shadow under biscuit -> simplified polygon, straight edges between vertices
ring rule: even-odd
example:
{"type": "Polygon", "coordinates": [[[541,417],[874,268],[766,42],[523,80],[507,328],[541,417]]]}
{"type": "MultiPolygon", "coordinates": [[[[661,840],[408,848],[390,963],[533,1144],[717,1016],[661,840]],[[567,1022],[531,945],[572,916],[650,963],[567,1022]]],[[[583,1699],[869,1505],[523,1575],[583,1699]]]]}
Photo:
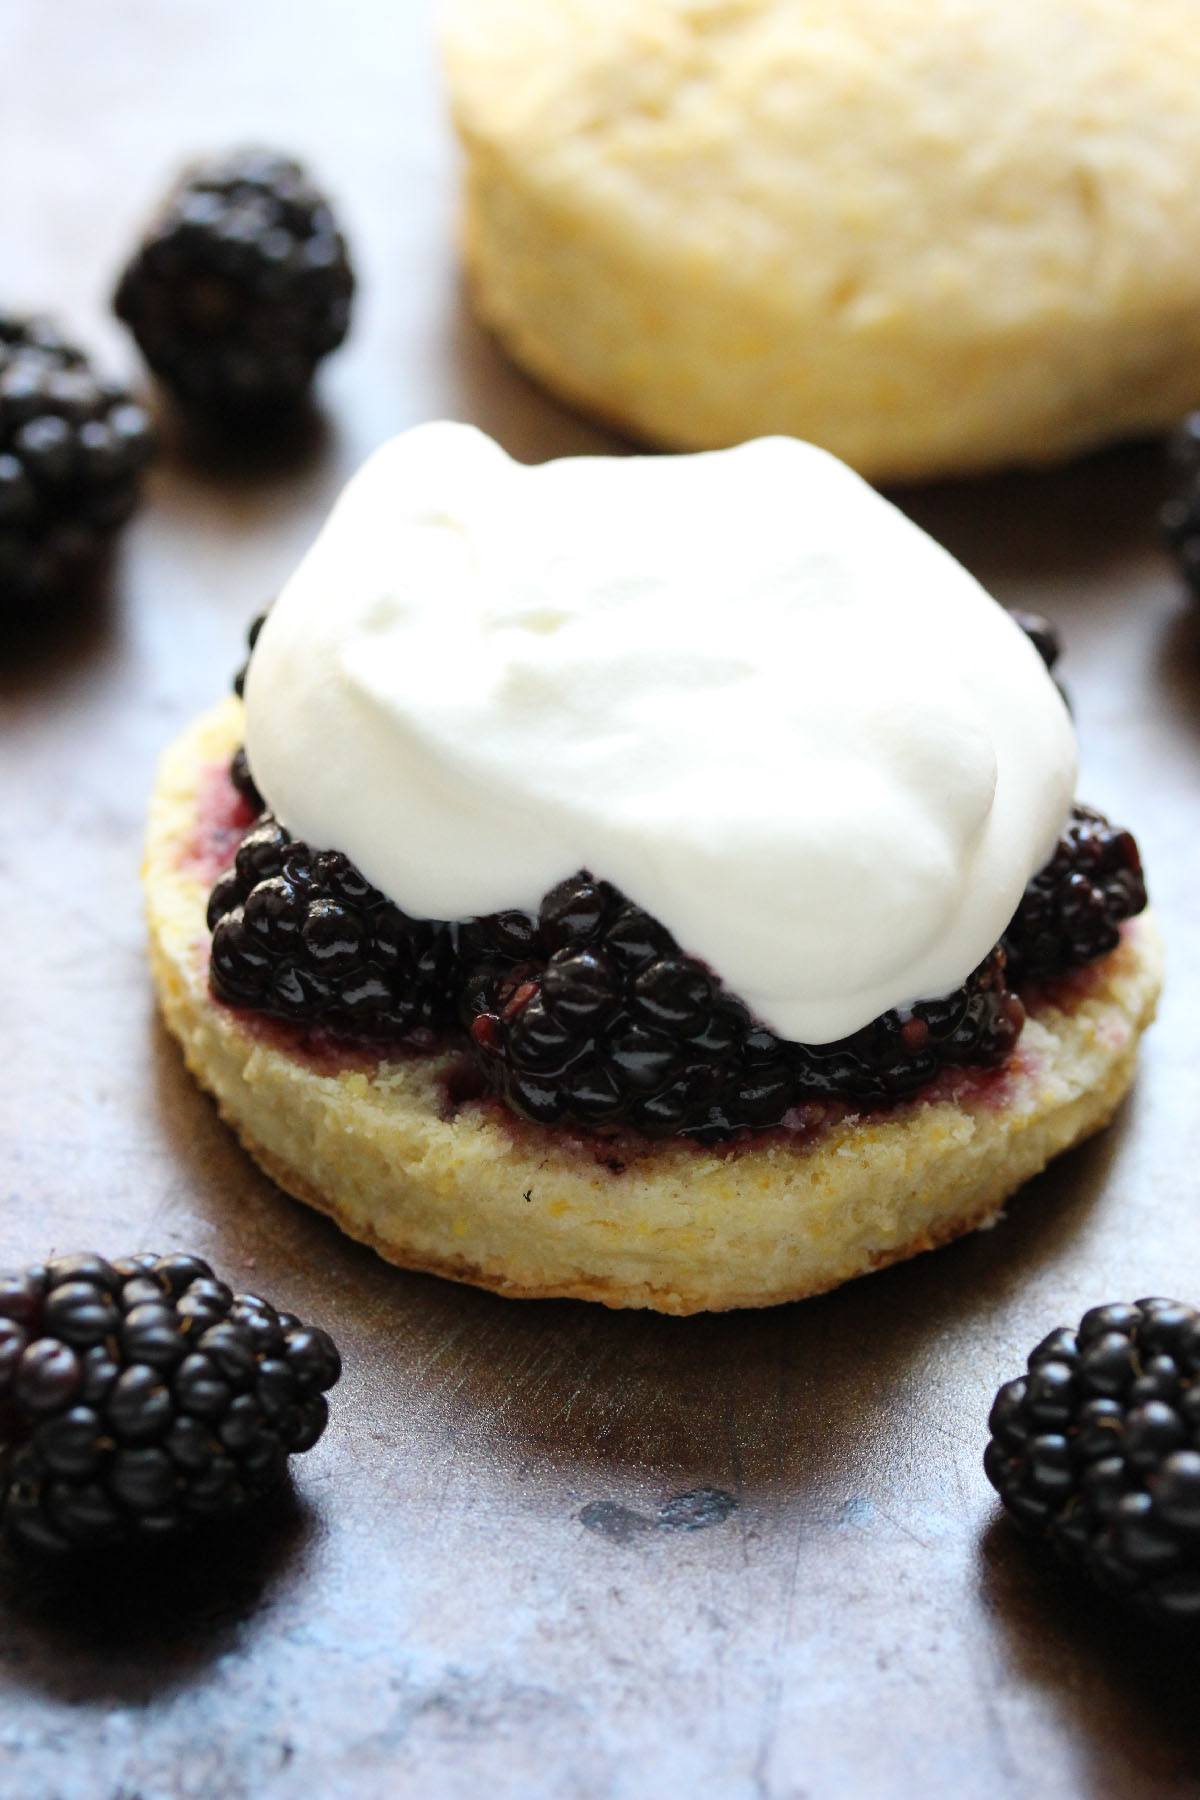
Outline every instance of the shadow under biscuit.
{"type": "Polygon", "coordinates": [[[888,496],[989,587],[1033,578],[1042,583],[1060,578],[1074,588],[1113,565],[1154,552],[1158,546],[1157,515],[1165,493],[1164,461],[1160,440],[1148,439],[1119,444],[1058,465],[936,483],[888,488],[888,496]]]}

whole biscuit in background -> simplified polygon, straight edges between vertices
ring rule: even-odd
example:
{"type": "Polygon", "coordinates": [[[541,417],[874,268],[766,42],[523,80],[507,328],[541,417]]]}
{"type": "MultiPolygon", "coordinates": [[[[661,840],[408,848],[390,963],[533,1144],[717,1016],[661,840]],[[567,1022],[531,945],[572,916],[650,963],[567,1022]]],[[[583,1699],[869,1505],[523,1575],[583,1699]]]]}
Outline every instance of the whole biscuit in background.
{"type": "Polygon", "coordinates": [[[1200,34],[1192,0],[811,0],[450,0],[443,39],[454,113],[466,153],[465,248],[478,311],[516,359],[549,388],[643,440],[690,450],[782,431],[819,442],[874,479],[921,478],[1059,458],[1114,437],[1162,428],[1200,398],[1200,34]]]}

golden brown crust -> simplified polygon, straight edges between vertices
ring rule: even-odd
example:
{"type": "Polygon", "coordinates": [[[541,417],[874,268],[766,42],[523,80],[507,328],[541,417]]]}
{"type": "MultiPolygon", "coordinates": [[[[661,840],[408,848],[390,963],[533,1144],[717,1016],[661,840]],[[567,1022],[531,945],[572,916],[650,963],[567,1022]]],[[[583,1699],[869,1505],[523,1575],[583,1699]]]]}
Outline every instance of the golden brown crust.
{"type": "Polygon", "coordinates": [[[446,1086],[462,1059],[451,1050],[380,1062],[354,1057],[322,1063],[296,1051],[287,1038],[213,1001],[206,983],[208,878],[193,860],[198,795],[207,771],[228,757],[240,737],[240,706],[231,700],[195,723],[165,755],[152,804],[145,873],[153,974],[164,1016],[193,1072],[256,1161],[289,1192],[328,1213],[348,1232],[396,1263],[522,1297],[568,1296],[676,1313],[771,1304],[816,1293],[992,1221],[1008,1196],[1055,1155],[1105,1125],[1132,1081],[1138,1036],[1153,1016],[1162,962],[1153,922],[1143,916],[1062,1009],[1048,1005],[1027,1023],[1012,1067],[1002,1079],[880,1117],[838,1119],[807,1140],[771,1133],[749,1147],[705,1148],[684,1140],[616,1145],[515,1120],[489,1102],[451,1103],[446,1086]]]}

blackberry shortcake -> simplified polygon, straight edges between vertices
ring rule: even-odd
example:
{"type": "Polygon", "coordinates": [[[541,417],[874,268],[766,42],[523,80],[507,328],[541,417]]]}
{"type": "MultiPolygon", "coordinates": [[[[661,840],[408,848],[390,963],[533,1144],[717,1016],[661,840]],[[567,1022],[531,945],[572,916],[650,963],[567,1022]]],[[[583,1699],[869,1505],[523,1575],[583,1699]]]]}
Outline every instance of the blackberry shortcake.
{"type": "Polygon", "coordinates": [[[1131,1082],[1137,1042],[1154,1011],[1161,964],[1133,837],[1075,800],[1076,750],[1069,716],[1046,664],[1047,633],[1022,629],[951,557],[831,455],[790,438],[671,458],[576,458],[522,468],[474,428],[440,422],[396,437],[360,470],[256,635],[243,687],[187,730],[165,756],[153,801],[146,868],[153,968],[163,1012],[192,1069],[263,1169],[393,1261],[521,1296],[575,1296],[678,1313],[798,1299],[992,1221],[1009,1195],[1055,1155],[1105,1124],[1131,1082]]]}

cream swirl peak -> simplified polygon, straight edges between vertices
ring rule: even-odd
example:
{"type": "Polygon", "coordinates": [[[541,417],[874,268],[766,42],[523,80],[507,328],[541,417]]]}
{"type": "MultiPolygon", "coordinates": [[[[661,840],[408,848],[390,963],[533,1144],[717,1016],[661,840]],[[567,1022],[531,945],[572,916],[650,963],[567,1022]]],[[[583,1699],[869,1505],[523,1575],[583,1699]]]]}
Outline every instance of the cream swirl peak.
{"type": "Polygon", "coordinates": [[[572,458],[526,468],[471,426],[433,422],[387,442],[352,480],[265,622],[246,679],[246,751],[258,788],[293,835],[343,852],[409,915],[453,919],[536,905],[557,880],[588,867],[657,917],[779,1036],[816,1044],[847,1035],[887,1009],[955,990],[1002,935],[1030,876],[1049,858],[1074,793],[1074,734],[1060,697],[1027,637],[954,559],[833,456],[790,438],[763,439],[729,450],[668,457],[572,458]]]}

